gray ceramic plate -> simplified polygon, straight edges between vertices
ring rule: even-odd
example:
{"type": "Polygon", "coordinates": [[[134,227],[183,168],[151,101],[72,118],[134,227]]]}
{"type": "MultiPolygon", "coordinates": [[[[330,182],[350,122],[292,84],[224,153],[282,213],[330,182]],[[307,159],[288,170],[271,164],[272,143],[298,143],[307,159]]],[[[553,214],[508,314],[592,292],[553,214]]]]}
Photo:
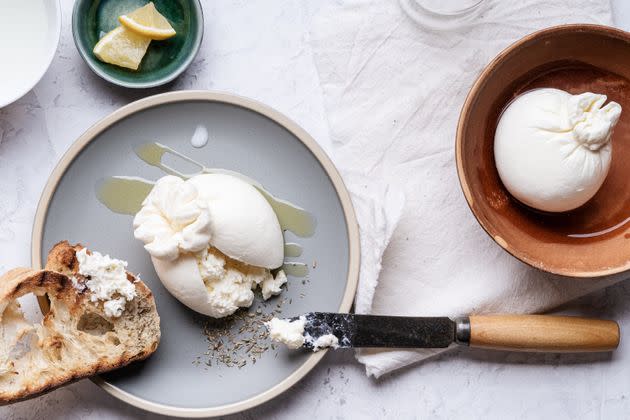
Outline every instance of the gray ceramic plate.
{"type": "Polygon", "coordinates": [[[189,310],[169,295],[155,274],[148,255],[132,233],[132,216],[113,213],[96,199],[95,186],[103,178],[112,175],[137,176],[152,180],[164,175],[159,169],[145,164],[133,152],[134,146],[156,140],[209,166],[239,171],[259,181],[274,194],[301,206],[313,213],[318,222],[315,234],[308,238],[297,238],[287,231],[285,239],[302,244],[303,254],[297,260],[309,263],[310,271],[308,279],[289,276],[289,287],[271,306],[286,299],[279,316],[292,316],[309,311],[349,311],[358,280],[359,252],[358,229],[347,191],[331,162],[308,134],[281,114],[257,102],[226,94],[187,91],[163,94],[143,99],[120,109],[91,128],[72,145],[51,176],[40,201],[33,231],[32,252],[33,266],[40,266],[47,252],[57,241],[65,239],[128,260],[130,271],[138,272],[154,293],[161,318],[162,340],[156,353],[149,360],[94,379],[108,392],[133,405],[162,414],[195,417],[228,414],[255,406],[283,392],[305,375],[322,357],[324,353],[291,352],[284,349],[268,350],[254,364],[249,363],[241,368],[205,363],[208,341],[202,333],[203,318],[189,310]],[[204,148],[194,148],[189,141],[197,124],[204,124],[209,130],[209,142],[204,148]],[[201,364],[194,363],[200,356],[201,364]]]}

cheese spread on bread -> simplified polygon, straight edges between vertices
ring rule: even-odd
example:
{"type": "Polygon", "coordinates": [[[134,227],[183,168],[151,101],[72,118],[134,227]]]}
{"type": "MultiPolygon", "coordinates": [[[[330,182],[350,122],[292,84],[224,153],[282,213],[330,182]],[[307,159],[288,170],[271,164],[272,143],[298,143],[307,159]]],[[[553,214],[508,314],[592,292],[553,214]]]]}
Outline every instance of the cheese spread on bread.
{"type": "Polygon", "coordinates": [[[125,308],[126,302],[132,300],[136,295],[135,285],[127,279],[126,268],[128,262],[112,258],[108,255],[103,255],[98,252],[94,251],[88,254],[86,249],[84,248],[76,252],[76,256],[79,263],[79,268],[78,273],[86,278],[85,284],[91,293],[90,299],[92,302],[103,301],[105,315],[109,317],[120,317],[125,308]]]}

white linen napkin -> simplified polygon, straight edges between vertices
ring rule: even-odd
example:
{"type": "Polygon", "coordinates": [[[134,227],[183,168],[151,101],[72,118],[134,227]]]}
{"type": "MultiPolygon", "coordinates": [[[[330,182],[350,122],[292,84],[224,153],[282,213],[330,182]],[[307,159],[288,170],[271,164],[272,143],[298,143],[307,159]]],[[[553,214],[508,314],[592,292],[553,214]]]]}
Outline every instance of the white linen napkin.
{"type": "MultiPolygon", "coordinates": [[[[361,230],[362,258],[360,283],[355,302],[355,312],[396,315],[462,315],[487,312],[510,312],[523,313],[543,311],[612,283],[616,278],[601,280],[572,280],[544,274],[521,263],[507,254],[482,231],[469,210],[459,186],[454,159],[454,141],[458,115],[468,90],[483,67],[500,51],[519,38],[538,29],[563,23],[584,22],[611,24],[610,3],[602,0],[554,0],[486,1],[484,12],[468,25],[446,32],[434,32],[421,28],[405,15],[396,0],[347,0],[321,12],[314,20],[310,36],[323,92],[333,146],[333,156],[352,195],[361,230]]],[[[378,376],[440,352],[428,350],[410,351],[374,350],[357,352],[357,359],[366,366],[367,375],[378,376]]]]}

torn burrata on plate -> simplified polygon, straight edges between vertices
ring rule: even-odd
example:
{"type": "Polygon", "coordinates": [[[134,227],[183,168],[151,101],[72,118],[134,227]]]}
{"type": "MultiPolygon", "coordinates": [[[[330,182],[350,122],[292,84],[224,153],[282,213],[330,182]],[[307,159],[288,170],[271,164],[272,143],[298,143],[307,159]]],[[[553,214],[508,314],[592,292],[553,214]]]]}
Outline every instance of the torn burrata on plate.
{"type": "Polygon", "coordinates": [[[175,176],[166,176],[158,180],[134,219],[134,236],[145,244],[160,280],[173,296],[193,310],[212,317],[221,318],[232,314],[241,307],[250,307],[253,301],[255,288],[260,288],[264,299],[280,293],[281,287],[287,280],[285,273],[279,269],[275,275],[271,271],[281,267],[284,259],[284,238],[277,216],[263,195],[253,186],[234,176],[222,174],[203,174],[184,180],[175,176]]]}

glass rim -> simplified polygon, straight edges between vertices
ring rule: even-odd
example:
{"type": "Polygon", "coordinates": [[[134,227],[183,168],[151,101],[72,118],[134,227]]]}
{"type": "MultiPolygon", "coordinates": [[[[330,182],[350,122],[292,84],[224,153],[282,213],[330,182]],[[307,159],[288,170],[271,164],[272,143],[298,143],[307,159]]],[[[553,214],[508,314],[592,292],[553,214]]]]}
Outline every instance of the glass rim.
{"type": "Polygon", "coordinates": [[[467,14],[473,11],[482,4],[485,0],[478,0],[472,4],[463,8],[459,9],[455,9],[451,11],[441,11],[432,9],[421,3],[421,0],[407,0],[414,3],[417,8],[419,12],[428,14],[440,17],[456,17],[467,14]]]}

